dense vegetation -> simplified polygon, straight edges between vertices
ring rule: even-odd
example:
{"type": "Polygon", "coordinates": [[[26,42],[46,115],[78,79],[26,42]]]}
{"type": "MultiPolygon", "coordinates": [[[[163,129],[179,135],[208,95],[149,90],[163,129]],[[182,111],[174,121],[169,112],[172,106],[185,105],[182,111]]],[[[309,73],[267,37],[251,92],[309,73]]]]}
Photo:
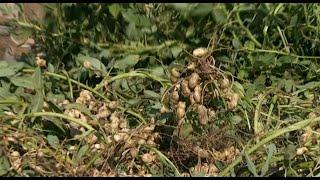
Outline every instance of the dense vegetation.
{"type": "Polygon", "coordinates": [[[33,37],[37,44],[32,53],[25,54],[19,62],[0,61],[0,148],[0,176],[319,176],[319,146],[320,142],[319,111],[319,66],[320,51],[319,46],[320,8],[318,4],[103,4],[65,4],[48,4],[45,20],[28,21],[22,16],[12,22],[18,29],[16,35],[33,37]]]}

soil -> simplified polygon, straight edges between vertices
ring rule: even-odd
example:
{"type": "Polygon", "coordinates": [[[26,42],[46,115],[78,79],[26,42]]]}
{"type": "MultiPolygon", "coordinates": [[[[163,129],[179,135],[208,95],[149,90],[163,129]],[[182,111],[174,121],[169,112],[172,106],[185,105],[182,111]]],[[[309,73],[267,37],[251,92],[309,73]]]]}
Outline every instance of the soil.
{"type": "MultiPolygon", "coordinates": [[[[9,61],[16,60],[24,53],[25,53],[29,52],[31,48],[29,47],[24,47],[18,46],[19,39],[13,40],[10,37],[10,33],[16,29],[11,28],[8,22],[12,19],[17,17],[19,11],[19,7],[16,4],[12,3],[4,3],[0,5],[0,39],[0,60],[5,60],[9,61]],[[9,12],[11,13],[7,13],[2,9],[7,9],[5,8],[10,9],[9,12]]],[[[42,3],[27,3],[23,4],[24,11],[24,15],[27,21],[43,19],[45,14],[44,11],[44,4],[42,3]]]]}

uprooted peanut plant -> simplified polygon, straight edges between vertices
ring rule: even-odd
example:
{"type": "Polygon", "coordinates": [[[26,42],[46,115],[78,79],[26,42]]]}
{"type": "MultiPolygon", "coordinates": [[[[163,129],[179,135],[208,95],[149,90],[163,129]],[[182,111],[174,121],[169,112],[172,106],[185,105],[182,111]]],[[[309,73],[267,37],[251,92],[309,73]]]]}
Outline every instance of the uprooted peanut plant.
{"type": "Polygon", "coordinates": [[[47,4],[45,20],[28,20],[19,16],[12,20],[12,35],[27,39],[34,39],[35,45],[30,53],[24,54],[19,62],[0,61],[0,176],[320,176],[319,149],[320,140],[319,113],[319,39],[320,7],[316,4],[156,4],[82,4],[47,4]]]}

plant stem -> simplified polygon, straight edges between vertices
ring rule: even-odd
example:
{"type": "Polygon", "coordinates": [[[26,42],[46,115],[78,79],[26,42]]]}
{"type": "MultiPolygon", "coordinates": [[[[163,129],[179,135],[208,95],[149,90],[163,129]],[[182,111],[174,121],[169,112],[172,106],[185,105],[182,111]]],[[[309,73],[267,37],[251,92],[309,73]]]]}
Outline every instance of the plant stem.
{"type": "Polygon", "coordinates": [[[94,128],[93,128],[89,125],[81,120],[82,119],[77,119],[63,114],[51,112],[34,112],[36,113],[32,113],[24,115],[26,117],[31,117],[48,116],[57,117],[65,119],[71,122],[75,123],[84,127],[88,129],[89,130],[94,130],[94,128]]]}
{"type": "MultiPolygon", "coordinates": [[[[315,123],[320,121],[320,117],[316,117],[318,118],[307,119],[296,123],[289,126],[288,127],[276,130],[267,135],[266,136],[266,137],[252,147],[247,150],[244,150],[247,155],[248,155],[255,151],[263,145],[276,138],[284,134],[289,132],[298,130],[303,128],[311,124],[311,123],[315,123]]],[[[222,171],[219,175],[222,176],[226,176],[229,172],[232,169],[238,164],[242,161],[242,156],[238,156],[235,161],[222,171]]]]}
{"type": "Polygon", "coordinates": [[[252,49],[244,48],[238,49],[224,48],[221,48],[213,50],[213,52],[218,52],[223,50],[232,51],[238,51],[249,52],[247,51],[254,52],[258,52],[271,53],[283,55],[299,58],[304,59],[320,59],[320,56],[306,56],[298,55],[290,53],[283,52],[275,50],[261,49],[252,49]]]}
{"type": "Polygon", "coordinates": [[[249,39],[253,41],[257,47],[261,48],[262,46],[260,42],[255,38],[249,29],[244,26],[239,14],[239,12],[237,12],[236,15],[237,20],[241,27],[242,28],[246,31],[247,34],[249,39]]]}
{"type": "MultiPolygon", "coordinates": [[[[69,81],[80,86],[92,92],[103,99],[107,102],[112,102],[109,99],[102,94],[92,88],[89,87],[77,81],[70,78],[69,81]]],[[[141,120],[144,123],[146,123],[146,120],[139,114],[131,110],[127,110],[127,109],[121,106],[118,106],[117,108],[123,111],[125,111],[141,120]]],[[[44,72],[44,75],[46,75],[58,78],[65,80],[68,80],[68,78],[66,77],[55,73],[49,72],[45,71],[47,72],[44,72]]],[[[25,69],[22,71],[27,72],[34,72],[34,70],[30,69],[25,69]]]]}

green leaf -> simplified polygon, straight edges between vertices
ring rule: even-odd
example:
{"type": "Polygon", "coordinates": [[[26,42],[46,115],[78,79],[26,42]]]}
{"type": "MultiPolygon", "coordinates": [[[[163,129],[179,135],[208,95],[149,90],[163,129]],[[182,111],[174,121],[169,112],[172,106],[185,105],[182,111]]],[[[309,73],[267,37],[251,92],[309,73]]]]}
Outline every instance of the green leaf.
{"type": "Polygon", "coordinates": [[[244,153],[248,167],[248,170],[255,176],[253,177],[258,177],[258,176],[257,172],[256,167],[253,162],[252,162],[250,158],[247,154],[248,153],[244,153]]]}
{"type": "Polygon", "coordinates": [[[159,99],[160,98],[160,94],[150,90],[144,90],[144,94],[145,96],[150,98],[159,99]]]}
{"type": "Polygon", "coordinates": [[[266,54],[258,55],[257,59],[256,57],[256,62],[254,62],[258,65],[262,63],[263,65],[267,66],[273,63],[274,63],[275,58],[275,54],[268,53],[264,53],[266,54]]]}
{"type": "Polygon", "coordinates": [[[9,65],[7,61],[0,61],[0,69],[3,68],[9,67],[7,66],[9,65]]]}
{"type": "Polygon", "coordinates": [[[53,123],[58,129],[59,127],[59,131],[60,129],[63,133],[67,133],[66,132],[64,128],[64,124],[65,125],[63,121],[62,122],[59,118],[51,117],[46,117],[46,119],[47,119],[53,123]]]}
{"type": "Polygon", "coordinates": [[[244,46],[246,49],[253,50],[255,49],[255,44],[251,41],[246,41],[244,44],[244,46]]]}
{"type": "Polygon", "coordinates": [[[280,89],[284,88],[286,83],[286,79],[282,79],[278,81],[280,82],[277,83],[277,88],[280,89]]]}
{"type": "Polygon", "coordinates": [[[5,61],[0,61],[0,77],[4,77],[11,76],[15,74],[20,70],[23,68],[24,64],[20,62],[16,63],[10,63],[10,64],[5,61]]]}
{"type": "MultiPolygon", "coordinates": [[[[64,112],[59,108],[61,107],[58,106],[54,103],[50,101],[45,101],[47,102],[49,107],[53,112],[62,113],[64,112]]],[[[46,99],[48,99],[47,97],[46,99]]]]}
{"type": "Polygon", "coordinates": [[[43,95],[38,91],[34,97],[33,97],[31,105],[32,109],[31,112],[39,112],[43,109],[44,99],[43,95]]]}
{"type": "Polygon", "coordinates": [[[142,32],[141,34],[139,30],[137,30],[136,25],[135,23],[130,22],[128,26],[126,28],[126,34],[129,40],[140,40],[138,39],[142,37],[142,32]]]}
{"type": "Polygon", "coordinates": [[[285,87],[284,87],[286,92],[290,93],[293,89],[295,85],[294,81],[291,79],[290,80],[286,80],[285,87]]]}
{"type": "Polygon", "coordinates": [[[138,55],[129,55],[124,58],[116,61],[114,67],[114,68],[123,69],[129,68],[135,66],[133,65],[137,64],[140,59],[140,56],[138,55]]]}
{"type": "Polygon", "coordinates": [[[160,66],[159,66],[152,68],[150,73],[155,76],[160,77],[165,75],[164,68],[160,66]]]}
{"type": "Polygon", "coordinates": [[[211,3],[201,3],[199,4],[190,11],[190,16],[193,17],[203,17],[209,14],[213,9],[213,7],[211,3]]]}
{"type": "Polygon", "coordinates": [[[275,143],[274,145],[273,143],[269,145],[268,148],[268,154],[267,159],[263,166],[261,170],[261,175],[260,175],[261,177],[265,176],[269,169],[269,167],[270,161],[273,156],[276,152],[276,148],[275,143]]]}
{"type": "Polygon", "coordinates": [[[58,149],[59,145],[59,140],[57,136],[53,135],[49,135],[51,134],[47,135],[47,139],[48,143],[52,148],[57,149],[58,149]]]}
{"type": "Polygon", "coordinates": [[[315,165],[315,161],[310,161],[306,162],[302,162],[298,164],[298,167],[302,169],[309,169],[310,167],[314,167],[315,165]]]}
{"type": "Polygon", "coordinates": [[[34,89],[34,83],[33,79],[30,75],[26,75],[26,76],[15,77],[11,77],[10,80],[15,86],[22,87],[30,89],[34,89]]]}
{"type": "Polygon", "coordinates": [[[50,72],[54,72],[54,66],[50,63],[48,63],[48,71],[50,72]]]}
{"type": "Polygon", "coordinates": [[[291,16],[290,22],[290,26],[296,26],[297,24],[298,16],[296,13],[292,18],[291,16]]]}
{"type": "Polygon", "coordinates": [[[296,58],[291,56],[280,56],[282,57],[278,58],[277,63],[284,64],[292,64],[296,58]]]}
{"type": "Polygon", "coordinates": [[[122,9],[122,7],[118,4],[113,4],[108,7],[110,13],[113,17],[117,19],[117,18],[120,13],[122,9]]]}
{"type": "Polygon", "coordinates": [[[285,151],[283,155],[284,155],[284,165],[285,167],[289,167],[290,163],[291,160],[294,159],[295,155],[296,157],[296,146],[292,144],[290,144],[286,146],[285,151]]]}
{"type": "Polygon", "coordinates": [[[226,5],[217,5],[215,6],[214,7],[212,12],[213,14],[213,16],[215,20],[218,24],[222,24],[226,23],[227,19],[227,12],[225,6],[226,5]]]}
{"type": "Polygon", "coordinates": [[[232,84],[235,86],[233,86],[235,91],[241,95],[241,96],[245,96],[244,95],[245,92],[243,86],[238,82],[236,81],[232,84]]]}
{"type": "Polygon", "coordinates": [[[182,48],[178,46],[173,46],[175,47],[171,47],[171,51],[174,58],[177,58],[180,53],[182,52],[182,48]]]}
{"type": "Polygon", "coordinates": [[[138,20],[139,20],[137,24],[136,25],[140,27],[144,27],[149,29],[150,30],[152,24],[151,23],[149,19],[145,16],[138,15],[138,20]]]}
{"type": "Polygon", "coordinates": [[[101,51],[99,55],[99,58],[104,58],[102,57],[106,58],[110,58],[111,56],[111,54],[109,50],[104,49],[104,50],[101,51]]]}
{"type": "Polygon", "coordinates": [[[35,90],[41,92],[41,91],[43,87],[42,75],[40,67],[37,67],[32,77],[33,81],[33,85],[35,90]]]}
{"type": "Polygon", "coordinates": [[[5,86],[7,85],[3,82],[1,82],[2,86],[1,88],[0,86],[0,99],[7,100],[19,100],[19,99],[16,94],[12,93],[10,93],[10,86],[5,86]]]}
{"type": "Polygon", "coordinates": [[[298,89],[312,89],[318,87],[320,84],[319,82],[316,82],[312,81],[314,82],[309,82],[303,85],[299,85],[295,87],[298,89]]]}
{"type": "Polygon", "coordinates": [[[241,79],[247,78],[249,75],[249,73],[244,69],[240,69],[238,74],[238,78],[241,79]]]}
{"type": "Polygon", "coordinates": [[[180,133],[178,134],[180,134],[182,138],[188,138],[191,134],[193,131],[193,129],[192,124],[188,123],[184,123],[181,127],[180,129],[180,133]]]}
{"type": "Polygon", "coordinates": [[[231,123],[236,124],[240,123],[242,121],[242,117],[239,116],[239,115],[235,115],[231,117],[231,123]]]}
{"type": "Polygon", "coordinates": [[[131,99],[127,101],[128,106],[129,105],[133,105],[131,106],[139,104],[141,101],[141,99],[139,98],[133,98],[135,99],[131,99]]]}
{"type": "Polygon", "coordinates": [[[185,10],[191,5],[188,3],[168,3],[165,5],[170,6],[171,6],[177,10],[183,11],[181,10],[185,10]]]}
{"type": "Polygon", "coordinates": [[[97,70],[99,70],[99,72],[104,73],[106,72],[106,68],[104,64],[102,63],[101,62],[101,61],[95,58],[88,56],[84,56],[86,55],[79,54],[77,58],[78,62],[83,65],[84,62],[87,61],[91,63],[92,67],[92,69],[97,70]]]}
{"type": "Polygon", "coordinates": [[[137,14],[134,13],[133,10],[129,9],[127,10],[122,12],[122,15],[125,21],[130,23],[137,24],[139,23],[139,19],[137,15],[137,14]]]}
{"type": "Polygon", "coordinates": [[[240,43],[239,39],[235,38],[232,40],[232,44],[235,49],[240,49],[242,46],[241,41],[240,43]]]}
{"type": "Polygon", "coordinates": [[[2,156],[0,158],[0,176],[4,176],[3,175],[7,174],[10,169],[10,164],[7,158],[8,157],[2,156]]]}
{"type": "Polygon", "coordinates": [[[195,31],[194,25],[190,25],[192,26],[189,26],[186,32],[186,38],[192,37],[194,35],[195,31]]]}
{"type": "Polygon", "coordinates": [[[75,158],[75,162],[78,163],[81,159],[87,152],[89,148],[89,146],[87,145],[85,145],[81,147],[78,152],[75,158]]]}

